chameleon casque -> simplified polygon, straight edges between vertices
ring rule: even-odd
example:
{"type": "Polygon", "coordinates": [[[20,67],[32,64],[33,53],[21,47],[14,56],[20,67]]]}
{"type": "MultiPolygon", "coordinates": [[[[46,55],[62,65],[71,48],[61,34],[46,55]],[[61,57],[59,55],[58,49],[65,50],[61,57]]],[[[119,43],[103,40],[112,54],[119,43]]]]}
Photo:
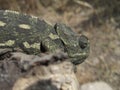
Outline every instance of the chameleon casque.
{"type": "Polygon", "coordinates": [[[78,64],[82,62],[88,57],[89,53],[89,41],[87,37],[83,35],[80,36],[78,35],[74,32],[67,26],[64,24],[62,24],[58,23],[53,26],[52,26],[48,24],[43,20],[41,20],[38,18],[34,16],[29,15],[20,13],[15,11],[4,10],[0,10],[0,47],[1,49],[6,48],[10,48],[14,50],[16,48],[18,48],[29,54],[39,54],[39,53],[48,51],[53,52],[58,49],[60,49],[67,53],[70,58],[71,62],[75,64],[78,64]]]}

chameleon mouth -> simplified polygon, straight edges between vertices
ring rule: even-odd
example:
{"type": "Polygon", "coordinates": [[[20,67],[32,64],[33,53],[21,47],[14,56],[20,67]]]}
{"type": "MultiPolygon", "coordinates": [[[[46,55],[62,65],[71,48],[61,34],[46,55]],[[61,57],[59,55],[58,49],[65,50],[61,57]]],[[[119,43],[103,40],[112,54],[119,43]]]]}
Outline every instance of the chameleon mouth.
{"type": "Polygon", "coordinates": [[[83,53],[80,55],[76,55],[78,56],[72,57],[70,58],[72,63],[76,65],[80,64],[85,61],[85,60],[89,55],[89,53],[83,53]]]}

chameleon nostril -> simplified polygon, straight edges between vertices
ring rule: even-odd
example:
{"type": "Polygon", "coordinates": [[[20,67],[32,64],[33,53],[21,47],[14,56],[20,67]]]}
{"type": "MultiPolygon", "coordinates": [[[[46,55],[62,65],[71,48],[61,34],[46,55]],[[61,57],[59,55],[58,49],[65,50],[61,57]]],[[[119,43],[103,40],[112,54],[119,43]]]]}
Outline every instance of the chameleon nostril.
{"type": "Polygon", "coordinates": [[[87,47],[88,43],[88,38],[86,36],[82,35],[79,37],[79,45],[81,49],[85,49],[87,47]]]}

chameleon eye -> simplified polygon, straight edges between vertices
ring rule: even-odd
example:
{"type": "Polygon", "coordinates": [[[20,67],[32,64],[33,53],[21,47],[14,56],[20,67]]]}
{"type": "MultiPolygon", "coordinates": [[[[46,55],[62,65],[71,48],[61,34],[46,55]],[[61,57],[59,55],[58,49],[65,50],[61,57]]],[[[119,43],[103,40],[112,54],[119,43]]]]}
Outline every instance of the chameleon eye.
{"type": "Polygon", "coordinates": [[[88,38],[86,36],[82,35],[79,37],[79,45],[81,49],[85,49],[87,47],[88,43],[88,38]]]}

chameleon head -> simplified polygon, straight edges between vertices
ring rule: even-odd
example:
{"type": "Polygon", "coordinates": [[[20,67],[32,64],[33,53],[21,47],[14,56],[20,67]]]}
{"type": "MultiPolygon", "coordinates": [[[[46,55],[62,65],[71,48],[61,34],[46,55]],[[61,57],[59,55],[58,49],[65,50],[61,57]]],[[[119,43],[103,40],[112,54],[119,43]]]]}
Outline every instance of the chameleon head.
{"type": "Polygon", "coordinates": [[[69,54],[67,55],[71,58],[71,62],[76,65],[76,64],[80,64],[81,63],[88,57],[90,48],[89,41],[87,37],[83,35],[79,36],[68,27],[67,26],[63,24],[58,24],[58,22],[55,26],[55,29],[57,33],[64,45],[65,49],[65,51],[69,54]]]}

